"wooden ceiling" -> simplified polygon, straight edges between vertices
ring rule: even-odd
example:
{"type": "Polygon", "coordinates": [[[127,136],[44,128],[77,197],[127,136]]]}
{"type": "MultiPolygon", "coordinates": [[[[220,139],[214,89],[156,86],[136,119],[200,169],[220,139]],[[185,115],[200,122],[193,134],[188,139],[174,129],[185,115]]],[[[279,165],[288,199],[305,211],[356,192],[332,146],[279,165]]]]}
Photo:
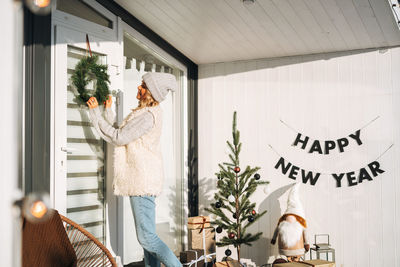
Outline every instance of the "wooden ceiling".
{"type": "Polygon", "coordinates": [[[400,45],[400,32],[392,13],[390,3],[386,0],[256,0],[255,4],[245,5],[239,0],[114,0],[193,61],[198,64],[300,55],[369,48],[387,47],[400,45]]]}

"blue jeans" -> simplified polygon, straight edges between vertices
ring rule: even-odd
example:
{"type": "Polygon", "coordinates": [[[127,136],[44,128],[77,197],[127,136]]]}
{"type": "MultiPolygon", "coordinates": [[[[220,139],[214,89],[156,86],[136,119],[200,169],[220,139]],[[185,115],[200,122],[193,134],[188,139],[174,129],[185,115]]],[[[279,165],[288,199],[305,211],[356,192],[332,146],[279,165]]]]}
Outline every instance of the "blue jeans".
{"type": "Polygon", "coordinates": [[[144,259],[146,267],[160,267],[160,261],[167,267],[181,267],[182,265],[174,254],[162,240],[156,235],[155,214],[155,197],[151,196],[130,196],[131,207],[134,217],[137,237],[140,244],[144,250],[144,259]]]}

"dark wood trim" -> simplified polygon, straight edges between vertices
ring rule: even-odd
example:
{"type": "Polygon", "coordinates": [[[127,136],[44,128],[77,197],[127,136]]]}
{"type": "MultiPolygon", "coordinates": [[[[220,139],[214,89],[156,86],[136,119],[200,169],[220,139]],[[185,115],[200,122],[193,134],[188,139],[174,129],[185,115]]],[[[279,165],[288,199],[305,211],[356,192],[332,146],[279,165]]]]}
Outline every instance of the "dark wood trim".
{"type": "Polygon", "coordinates": [[[188,102],[189,112],[188,116],[189,120],[189,137],[188,166],[188,203],[189,217],[198,216],[199,208],[198,202],[199,198],[198,191],[199,193],[198,184],[198,94],[197,79],[195,80],[189,80],[190,85],[188,95],[188,102]]]}
{"type": "Polygon", "coordinates": [[[161,48],[170,55],[187,67],[188,75],[188,84],[189,128],[189,133],[191,133],[191,144],[189,148],[189,161],[194,160],[189,171],[188,183],[189,191],[188,195],[189,203],[189,216],[194,216],[198,215],[198,163],[197,159],[198,155],[198,128],[197,113],[198,109],[197,105],[198,99],[197,93],[198,73],[198,65],[196,64],[186,56],[148,27],[140,21],[125,9],[119,5],[115,1],[105,0],[95,0],[112,13],[119,17],[125,22],[161,48]]]}
{"type": "Polygon", "coordinates": [[[50,192],[50,147],[51,137],[50,132],[51,104],[51,90],[50,86],[51,60],[51,15],[39,16],[32,13],[26,8],[24,8],[24,33],[25,67],[25,137],[25,166],[24,189],[25,193],[36,192],[50,192]]]}

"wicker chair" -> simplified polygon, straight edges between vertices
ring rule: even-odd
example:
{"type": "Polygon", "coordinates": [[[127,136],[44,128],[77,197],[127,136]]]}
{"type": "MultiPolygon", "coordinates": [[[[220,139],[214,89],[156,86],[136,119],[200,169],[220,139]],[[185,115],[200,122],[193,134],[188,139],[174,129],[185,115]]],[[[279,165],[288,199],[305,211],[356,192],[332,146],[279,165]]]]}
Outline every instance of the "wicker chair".
{"type": "Polygon", "coordinates": [[[118,267],[114,259],[111,254],[105,246],[100,242],[90,233],[79,225],[64,216],[60,214],[61,220],[62,220],[68,237],[75,251],[78,261],[77,266],[81,266],[94,267],[99,266],[114,267],[118,267]]]}

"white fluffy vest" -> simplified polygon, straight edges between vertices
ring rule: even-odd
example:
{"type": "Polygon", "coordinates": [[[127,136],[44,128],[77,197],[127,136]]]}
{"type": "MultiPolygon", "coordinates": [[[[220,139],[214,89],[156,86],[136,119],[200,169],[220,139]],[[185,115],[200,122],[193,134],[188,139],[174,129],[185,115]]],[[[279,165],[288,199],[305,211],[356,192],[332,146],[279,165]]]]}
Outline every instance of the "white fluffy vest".
{"type": "Polygon", "coordinates": [[[164,176],[163,169],[163,163],[160,144],[160,140],[162,125],[162,111],[160,106],[139,109],[129,114],[122,124],[123,127],[128,121],[145,112],[150,111],[154,117],[155,124],[149,132],[141,137],[124,146],[116,146],[114,152],[114,176],[113,187],[115,195],[128,196],[142,196],[146,195],[157,196],[162,192],[164,176]]]}

